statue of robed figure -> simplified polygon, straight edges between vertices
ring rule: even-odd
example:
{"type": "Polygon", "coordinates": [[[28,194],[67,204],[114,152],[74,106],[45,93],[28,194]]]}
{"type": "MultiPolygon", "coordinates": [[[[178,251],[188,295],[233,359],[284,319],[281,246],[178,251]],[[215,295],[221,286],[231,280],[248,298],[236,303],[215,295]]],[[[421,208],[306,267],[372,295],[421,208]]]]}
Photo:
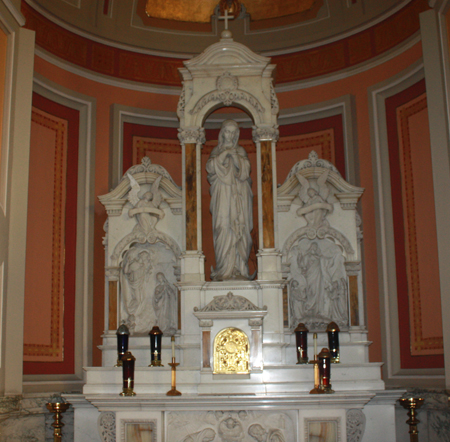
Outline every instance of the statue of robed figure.
{"type": "Polygon", "coordinates": [[[250,162],[244,148],[238,145],[239,135],[239,128],[236,122],[232,120],[225,120],[222,125],[219,135],[218,145],[213,149],[206,165],[207,177],[211,186],[210,190],[211,198],[210,210],[213,218],[213,233],[216,267],[212,268],[211,279],[215,281],[222,281],[235,279],[250,280],[248,261],[252,245],[251,232],[253,228],[252,211],[253,194],[251,189],[250,162]]]}

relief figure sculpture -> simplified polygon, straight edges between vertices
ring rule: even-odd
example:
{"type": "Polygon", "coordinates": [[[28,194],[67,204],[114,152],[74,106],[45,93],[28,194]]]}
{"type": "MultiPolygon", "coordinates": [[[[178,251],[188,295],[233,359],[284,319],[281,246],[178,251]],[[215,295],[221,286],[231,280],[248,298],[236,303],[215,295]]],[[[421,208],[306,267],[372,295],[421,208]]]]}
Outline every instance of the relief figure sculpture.
{"type": "Polygon", "coordinates": [[[212,428],[207,428],[203,430],[189,435],[182,440],[182,442],[211,442],[215,439],[216,433],[212,428]]]}
{"type": "Polygon", "coordinates": [[[300,172],[296,175],[298,180],[301,185],[298,198],[301,208],[297,210],[297,215],[305,218],[309,227],[316,229],[328,226],[328,221],[326,220],[326,216],[333,211],[333,205],[328,203],[328,200],[330,196],[330,190],[326,183],[329,174],[329,170],[325,170],[317,180],[317,184],[318,190],[311,186],[311,183],[300,172]]]}
{"type": "Polygon", "coordinates": [[[153,268],[153,260],[154,252],[146,245],[135,245],[130,248],[123,258],[120,274],[120,283],[121,287],[123,308],[128,317],[124,318],[133,330],[140,322],[144,323],[147,322],[149,313],[147,309],[149,295],[148,290],[153,268]]]}
{"type": "Polygon", "coordinates": [[[158,272],[156,276],[157,284],[154,294],[153,301],[153,305],[157,319],[157,324],[164,333],[172,335],[176,332],[177,328],[176,314],[177,310],[177,296],[175,288],[170,283],[162,272],[158,272]]]}
{"type": "Polygon", "coordinates": [[[348,316],[347,295],[348,289],[343,255],[339,246],[330,241],[324,240],[313,240],[303,239],[295,249],[292,259],[291,278],[288,286],[290,315],[291,325],[296,325],[300,322],[326,323],[332,320],[343,326],[348,323],[348,316]]]}
{"type": "Polygon", "coordinates": [[[153,245],[147,242],[143,244],[133,243],[128,250],[124,253],[120,271],[120,290],[121,308],[120,319],[126,321],[132,335],[136,334],[147,333],[153,326],[158,325],[164,334],[171,336],[176,332],[178,323],[178,313],[177,291],[174,286],[175,278],[173,271],[173,265],[176,259],[171,250],[167,248],[165,243],[157,242],[153,245]]]}
{"type": "Polygon", "coordinates": [[[218,432],[222,442],[240,442],[243,440],[244,436],[242,425],[239,421],[235,419],[230,416],[219,424],[218,432]]]}
{"type": "Polygon", "coordinates": [[[222,125],[217,146],[213,149],[206,165],[210,186],[211,201],[210,208],[213,224],[213,234],[216,268],[212,269],[211,278],[214,281],[237,279],[251,279],[249,274],[248,261],[252,244],[251,232],[253,228],[252,211],[253,194],[251,189],[250,162],[244,148],[238,145],[239,135],[239,128],[236,122],[232,120],[225,120],[222,125]]]}
{"type": "Polygon", "coordinates": [[[296,279],[291,279],[289,283],[289,299],[291,311],[292,321],[294,323],[298,323],[305,315],[306,310],[307,294],[307,290],[305,286],[302,287],[296,279]]]}
{"type": "Polygon", "coordinates": [[[326,261],[333,258],[323,256],[317,243],[318,242],[313,242],[305,255],[299,254],[297,258],[299,268],[306,279],[307,287],[307,295],[308,299],[306,305],[306,309],[309,314],[317,316],[321,314],[325,316],[329,316],[329,301],[325,296],[325,289],[331,282],[331,278],[326,268],[326,261]]]}
{"type": "Polygon", "coordinates": [[[144,238],[148,237],[154,229],[159,219],[164,218],[164,212],[158,208],[163,200],[163,198],[159,186],[162,176],[159,176],[153,183],[150,191],[145,192],[141,197],[138,196],[140,189],[140,185],[130,173],[127,174],[130,181],[131,189],[128,195],[128,200],[134,206],[128,212],[130,217],[136,216],[137,224],[136,228],[144,238]]]}

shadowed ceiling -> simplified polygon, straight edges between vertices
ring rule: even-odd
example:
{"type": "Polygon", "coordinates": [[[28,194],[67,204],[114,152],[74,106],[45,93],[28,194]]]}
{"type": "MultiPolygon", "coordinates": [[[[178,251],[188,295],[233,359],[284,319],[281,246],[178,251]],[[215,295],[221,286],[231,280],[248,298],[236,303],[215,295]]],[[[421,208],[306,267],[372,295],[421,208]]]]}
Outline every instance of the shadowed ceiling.
{"type": "MultiPolygon", "coordinates": [[[[138,50],[165,57],[186,58],[197,55],[210,45],[217,42],[224,27],[223,20],[219,20],[217,12],[218,0],[26,0],[22,0],[22,5],[27,5],[47,19],[70,31],[88,38],[100,39],[104,44],[125,47],[132,51],[138,50]],[[149,5],[150,16],[146,13],[147,1],[149,5]]],[[[315,46],[321,46],[367,29],[373,25],[389,19],[404,9],[422,9],[428,7],[427,0],[243,0],[240,14],[228,24],[235,40],[264,55],[287,54],[315,46]]],[[[236,2],[240,0],[221,0],[236,2]]]]}
{"type": "MultiPolygon", "coordinates": [[[[146,12],[148,16],[155,18],[188,22],[209,23],[216,7],[218,4],[218,0],[165,0],[162,2],[159,0],[147,0],[146,7],[146,12]]],[[[241,2],[253,21],[272,19],[305,12],[312,9],[317,0],[288,0],[280,1],[246,0],[241,2]]]]}

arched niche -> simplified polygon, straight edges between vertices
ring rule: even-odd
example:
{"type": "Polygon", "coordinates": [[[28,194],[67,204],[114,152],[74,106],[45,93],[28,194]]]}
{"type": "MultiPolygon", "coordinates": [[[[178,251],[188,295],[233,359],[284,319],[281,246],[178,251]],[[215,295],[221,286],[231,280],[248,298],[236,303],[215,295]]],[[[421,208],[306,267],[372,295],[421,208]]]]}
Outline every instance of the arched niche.
{"type": "Polygon", "coordinates": [[[217,43],[210,46],[200,55],[184,63],[185,67],[180,69],[183,82],[183,88],[178,105],[177,114],[180,119],[180,128],[201,128],[207,116],[219,107],[226,106],[233,106],[241,108],[250,114],[256,126],[276,124],[278,111],[278,103],[272,83],[272,76],[275,65],[270,64],[270,59],[256,54],[244,45],[233,41],[232,37],[224,37],[217,43]]]}

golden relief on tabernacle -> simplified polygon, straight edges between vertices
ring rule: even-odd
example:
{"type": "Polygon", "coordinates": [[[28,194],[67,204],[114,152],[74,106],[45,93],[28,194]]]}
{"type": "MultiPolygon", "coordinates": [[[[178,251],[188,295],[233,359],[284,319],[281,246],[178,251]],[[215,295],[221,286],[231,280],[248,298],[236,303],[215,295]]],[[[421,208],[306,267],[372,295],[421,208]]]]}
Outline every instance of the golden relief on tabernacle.
{"type": "MultiPolygon", "coordinates": [[[[148,17],[188,22],[205,23],[210,23],[215,7],[219,4],[218,0],[166,0],[162,2],[159,0],[147,0],[145,11],[148,17]]],[[[260,0],[247,0],[241,3],[244,5],[252,20],[261,20],[275,18],[305,12],[311,9],[317,0],[287,0],[275,2],[263,2],[260,0]]],[[[236,0],[227,2],[231,5],[228,9],[231,16],[236,0]]]]}
{"type": "Polygon", "coordinates": [[[214,374],[245,374],[249,373],[249,342],[245,333],[236,328],[228,328],[218,333],[214,341],[214,374]]]}

